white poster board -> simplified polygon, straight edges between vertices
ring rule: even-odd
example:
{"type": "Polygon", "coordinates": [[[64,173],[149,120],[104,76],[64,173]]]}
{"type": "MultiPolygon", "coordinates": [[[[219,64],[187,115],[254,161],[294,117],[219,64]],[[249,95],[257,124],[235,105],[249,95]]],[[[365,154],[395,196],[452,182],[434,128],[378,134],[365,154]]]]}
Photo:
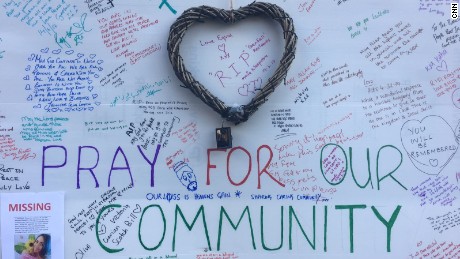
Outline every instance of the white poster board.
{"type": "MultiPolygon", "coordinates": [[[[252,1],[145,0],[135,1],[5,0],[1,3],[0,25],[0,189],[2,193],[64,192],[65,258],[214,258],[457,258],[460,253],[459,160],[460,112],[460,23],[454,19],[457,1],[372,1],[344,0],[268,1],[281,7],[293,19],[297,38],[295,58],[284,80],[248,120],[237,125],[228,122],[199,99],[177,79],[168,56],[168,38],[171,26],[186,9],[206,5],[225,10],[249,5],[252,1]],[[216,128],[231,127],[232,148],[218,149],[216,145],[216,128]]],[[[181,54],[188,69],[198,81],[230,107],[248,104],[275,71],[284,50],[283,32],[275,21],[258,16],[231,25],[208,20],[188,28],[181,44],[181,54]]],[[[4,259],[9,251],[1,251],[4,259]]]]}

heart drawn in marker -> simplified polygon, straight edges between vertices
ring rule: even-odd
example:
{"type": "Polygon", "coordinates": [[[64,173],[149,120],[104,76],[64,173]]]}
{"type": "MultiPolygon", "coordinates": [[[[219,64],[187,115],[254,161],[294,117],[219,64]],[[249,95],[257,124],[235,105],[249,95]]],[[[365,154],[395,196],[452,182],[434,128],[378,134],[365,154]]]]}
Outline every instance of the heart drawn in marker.
{"type": "Polygon", "coordinates": [[[140,213],[141,211],[141,206],[138,204],[136,204],[136,208],[132,211],[135,213],[140,213]]]}
{"type": "Polygon", "coordinates": [[[432,167],[434,167],[438,166],[439,161],[437,160],[439,159],[429,159],[429,162],[432,167]]]}
{"type": "Polygon", "coordinates": [[[437,71],[448,71],[447,64],[445,60],[442,60],[441,64],[440,65],[436,67],[437,71]]]}
{"type": "Polygon", "coordinates": [[[101,224],[98,231],[98,235],[104,235],[106,232],[106,226],[103,224],[101,224]]]}
{"type": "Polygon", "coordinates": [[[409,158],[415,167],[426,174],[435,175],[439,174],[446,165],[451,161],[458,149],[459,144],[455,133],[448,123],[441,116],[432,115],[424,118],[421,121],[417,120],[410,120],[405,122],[401,129],[401,139],[403,146],[406,151],[409,158]]]}
{"type": "MultiPolygon", "coordinates": [[[[274,4],[262,2],[253,2],[253,3],[235,10],[225,10],[207,6],[193,7],[183,12],[171,26],[169,35],[167,48],[170,61],[177,77],[189,90],[206,104],[228,121],[238,124],[247,120],[267,99],[266,99],[286,77],[289,68],[295,57],[297,39],[292,18],[281,8],[274,4]],[[197,80],[192,75],[186,68],[183,59],[180,55],[180,45],[184,35],[189,27],[194,24],[209,20],[215,20],[229,25],[234,24],[246,18],[255,16],[262,17],[274,20],[280,25],[283,31],[284,41],[284,52],[274,73],[260,88],[256,89],[257,92],[250,102],[245,105],[240,105],[228,106],[220,99],[213,94],[203,85],[197,80]]],[[[225,46],[220,45],[219,50],[223,51],[225,46]]]]}

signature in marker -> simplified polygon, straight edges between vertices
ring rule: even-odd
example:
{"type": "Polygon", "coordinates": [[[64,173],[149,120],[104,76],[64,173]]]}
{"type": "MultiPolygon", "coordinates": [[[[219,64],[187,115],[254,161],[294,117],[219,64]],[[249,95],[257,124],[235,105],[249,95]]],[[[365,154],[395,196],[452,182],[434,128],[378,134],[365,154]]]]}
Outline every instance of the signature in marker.
{"type": "Polygon", "coordinates": [[[72,48],[72,45],[66,40],[71,39],[72,39],[75,46],[77,46],[83,42],[84,37],[84,33],[86,33],[92,31],[92,29],[87,29],[85,26],[85,22],[87,17],[87,13],[85,13],[81,15],[79,23],[73,23],[73,25],[66,31],[65,36],[59,37],[57,33],[54,34],[55,40],[55,41],[61,49],[64,46],[68,48],[72,48]]]}

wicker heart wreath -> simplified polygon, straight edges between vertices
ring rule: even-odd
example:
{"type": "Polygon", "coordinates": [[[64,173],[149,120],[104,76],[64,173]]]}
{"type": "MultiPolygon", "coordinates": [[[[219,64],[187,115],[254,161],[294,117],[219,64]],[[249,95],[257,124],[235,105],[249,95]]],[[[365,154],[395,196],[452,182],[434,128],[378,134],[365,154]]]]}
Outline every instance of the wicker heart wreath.
{"type": "Polygon", "coordinates": [[[167,47],[170,61],[172,65],[176,75],[183,84],[183,87],[188,88],[195,95],[219,114],[228,121],[238,124],[247,120],[258,108],[275,89],[285,77],[291,64],[295,57],[297,37],[294,30],[293,20],[283,9],[274,4],[262,2],[255,2],[247,6],[234,10],[226,10],[205,6],[196,7],[188,9],[171,25],[167,47]],[[206,20],[219,20],[227,24],[233,24],[250,16],[264,16],[273,19],[281,25],[285,41],[285,49],[279,64],[273,75],[250,102],[245,105],[229,107],[218,98],[212,94],[209,90],[193,77],[191,73],[186,69],[183,59],[179,53],[181,41],[188,28],[197,22],[203,23],[206,20]]]}

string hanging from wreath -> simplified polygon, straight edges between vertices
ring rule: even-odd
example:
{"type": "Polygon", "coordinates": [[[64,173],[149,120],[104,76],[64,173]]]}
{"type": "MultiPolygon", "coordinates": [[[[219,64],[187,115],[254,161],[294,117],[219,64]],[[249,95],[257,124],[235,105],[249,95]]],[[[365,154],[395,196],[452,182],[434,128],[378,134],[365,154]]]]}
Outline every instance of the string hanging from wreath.
{"type": "Polygon", "coordinates": [[[247,121],[250,116],[257,110],[259,106],[265,102],[267,98],[286,77],[289,68],[295,57],[297,37],[295,33],[293,21],[291,17],[281,8],[275,4],[263,2],[253,2],[253,3],[235,10],[227,10],[206,6],[195,7],[185,10],[170,27],[168,42],[167,47],[169,58],[175,73],[179,80],[183,83],[183,87],[187,88],[226,120],[237,124],[247,121]],[[180,54],[180,46],[183,36],[192,25],[198,22],[202,23],[207,20],[218,20],[228,24],[232,24],[252,16],[258,16],[270,18],[279,23],[283,31],[284,41],[284,51],[277,68],[274,73],[267,81],[267,82],[248,104],[244,105],[240,105],[228,106],[210,92],[207,88],[194,78],[190,72],[186,69],[183,59],[180,54]]]}

